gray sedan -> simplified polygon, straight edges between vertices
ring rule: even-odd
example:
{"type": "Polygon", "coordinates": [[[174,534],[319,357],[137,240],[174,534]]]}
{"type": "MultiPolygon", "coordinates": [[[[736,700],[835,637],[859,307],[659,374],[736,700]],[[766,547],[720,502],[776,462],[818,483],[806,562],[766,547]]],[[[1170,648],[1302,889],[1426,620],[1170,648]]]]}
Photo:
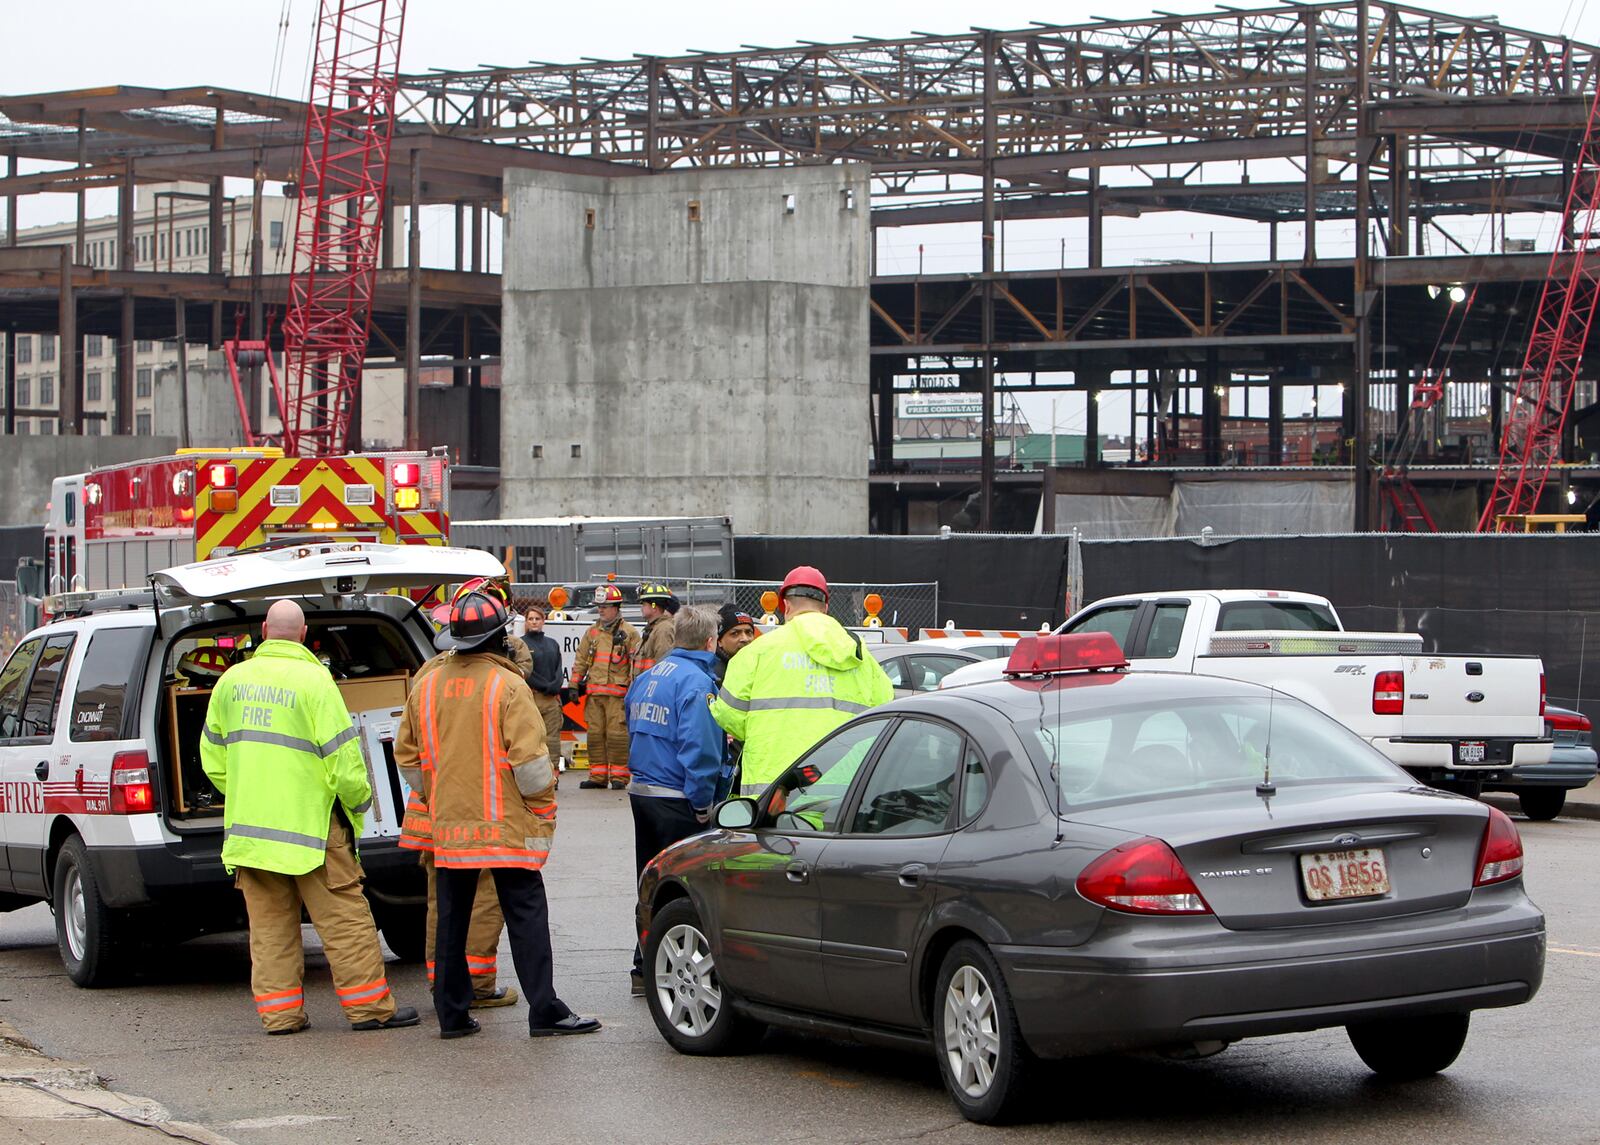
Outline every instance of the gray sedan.
{"type": "Polygon", "coordinates": [[[1037,673],[897,701],[856,718],[811,749],[757,800],[734,799],[717,807],[714,830],[667,848],[643,872],[637,913],[651,1013],[663,1038],[685,1054],[734,1053],[770,1023],[870,1043],[931,1048],[960,1112],[980,1123],[1014,1118],[1036,1060],[1136,1049],[1198,1058],[1243,1038],[1344,1025],[1360,1059],[1386,1078],[1420,1078],[1448,1067],[1465,1043],[1471,1009],[1528,1002],[1543,978],[1544,918],[1523,890],[1521,839],[1505,814],[1470,799],[1423,788],[1344,727],[1299,702],[1255,685],[1204,677],[1056,668],[1092,660],[1070,648],[1037,673]]]}

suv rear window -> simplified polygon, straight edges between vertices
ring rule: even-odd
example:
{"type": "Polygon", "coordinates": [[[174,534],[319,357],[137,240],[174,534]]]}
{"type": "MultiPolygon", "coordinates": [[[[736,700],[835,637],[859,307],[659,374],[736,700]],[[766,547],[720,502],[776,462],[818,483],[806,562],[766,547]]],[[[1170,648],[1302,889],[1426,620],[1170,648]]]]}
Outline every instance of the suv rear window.
{"type": "Polygon", "coordinates": [[[92,635],[77,682],[71,717],[70,738],[78,743],[129,738],[132,732],[128,725],[137,692],[136,680],[141,678],[152,630],[144,626],[100,630],[92,635]]]}
{"type": "Polygon", "coordinates": [[[1222,604],[1215,630],[1219,632],[1273,630],[1339,631],[1339,626],[1330,611],[1324,606],[1306,602],[1272,601],[1245,601],[1222,604]]]}

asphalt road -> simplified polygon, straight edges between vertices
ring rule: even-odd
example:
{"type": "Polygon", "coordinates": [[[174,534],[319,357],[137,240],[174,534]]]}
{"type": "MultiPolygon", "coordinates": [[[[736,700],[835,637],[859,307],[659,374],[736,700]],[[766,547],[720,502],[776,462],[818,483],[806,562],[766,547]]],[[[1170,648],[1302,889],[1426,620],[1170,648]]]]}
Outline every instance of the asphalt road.
{"type": "Polygon", "coordinates": [[[563,791],[558,842],[548,872],[559,989],[570,1006],[604,1020],[602,1033],[580,1038],[529,1041],[524,1007],[483,1012],[484,1034],[456,1043],[437,1039],[420,968],[390,966],[399,998],[425,1010],[420,1028],[359,1035],[345,1029],[311,928],[306,997],[314,1029],[289,1039],[262,1036],[248,994],[248,950],[242,934],[210,938],[180,947],[134,986],[105,991],[77,990],[65,977],[56,954],[51,917],[42,906],[0,917],[0,1012],[49,1053],[89,1064],[122,1091],[153,1097],[181,1117],[250,1145],[261,1143],[440,1142],[886,1142],[890,1141],[1297,1142],[1547,1141],[1600,1143],[1600,1050],[1595,1027],[1600,984],[1600,898],[1593,887],[1600,821],[1520,822],[1529,853],[1527,883],[1548,916],[1550,947],[1544,989],[1526,1007],[1478,1012],[1463,1056],[1446,1074],[1419,1083],[1375,1083],[1339,1030],[1245,1042],[1203,1062],[1178,1063],[1140,1057],[1055,1065],[1043,1078],[1045,1122],[1001,1131],[961,1121],[940,1086],[932,1059],[785,1036],[769,1037],[760,1053],[739,1059],[690,1059],[674,1054],[658,1036],[642,1001],[628,997],[631,822],[621,793],[578,791],[563,791]]]}

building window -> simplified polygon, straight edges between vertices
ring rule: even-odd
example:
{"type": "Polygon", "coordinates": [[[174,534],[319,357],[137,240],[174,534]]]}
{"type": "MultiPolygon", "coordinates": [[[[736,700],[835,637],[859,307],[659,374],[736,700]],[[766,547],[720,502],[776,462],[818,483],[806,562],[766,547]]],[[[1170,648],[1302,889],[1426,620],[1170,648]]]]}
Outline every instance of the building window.
{"type": "Polygon", "coordinates": [[[206,255],[209,251],[209,230],[201,230],[201,253],[206,255]]]}
{"type": "Polygon", "coordinates": [[[84,434],[92,436],[100,436],[103,432],[101,419],[90,419],[85,421],[84,430],[84,434]]]}
{"type": "Polygon", "coordinates": [[[167,256],[167,235],[164,233],[158,233],[157,242],[158,259],[165,259],[167,256]]]}
{"type": "Polygon", "coordinates": [[[32,359],[32,335],[18,335],[16,341],[16,363],[21,364],[31,363],[32,359]]]}
{"type": "Polygon", "coordinates": [[[148,412],[140,412],[136,414],[135,425],[135,434],[143,436],[149,436],[152,432],[152,415],[148,412]]]}
{"type": "Polygon", "coordinates": [[[40,335],[40,362],[50,362],[56,360],[56,336],[40,335]]]}
{"type": "Polygon", "coordinates": [[[141,368],[136,371],[136,398],[148,398],[152,396],[152,370],[148,368],[141,368]]]}
{"type": "Polygon", "coordinates": [[[269,246],[273,249],[280,249],[283,245],[283,223],[280,221],[271,221],[269,225],[269,246]]]}
{"type": "Polygon", "coordinates": [[[42,435],[53,435],[55,431],[55,423],[54,419],[40,419],[38,432],[42,435]]]}
{"type": "Polygon", "coordinates": [[[19,419],[16,423],[16,433],[20,435],[29,435],[31,432],[30,422],[26,419],[19,419]]]}
{"type": "Polygon", "coordinates": [[[32,406],[31,395],[31,379],[27,377],[19,377],[16,381],[16,406],[20,408],[28,408],[32,406]]]}
{"type": "Polygon", "coordinates": [[[55,380],[53,375],[42,375],[39,380],[39,399],[41,407],[50,407],[55,405],[55,380]]]}
{"type": "Polygon", "coordinates": [[[154,349],[154,342],[150,340],[138,340],[136,343],[136,353],[151,353],[154,349]]]}
{"type": "Polygon", "coordinates": [[[104,353],[104,337],[97,335],[86,336],[85,345],[85,357],[101,357],[104,353]]]}
{"type": "Polygon", "coordinates": [[[85,377],[85,383],[86,401],[95,402],[102,400],[102,374],[97,371],[87,373],[85,377]]]}

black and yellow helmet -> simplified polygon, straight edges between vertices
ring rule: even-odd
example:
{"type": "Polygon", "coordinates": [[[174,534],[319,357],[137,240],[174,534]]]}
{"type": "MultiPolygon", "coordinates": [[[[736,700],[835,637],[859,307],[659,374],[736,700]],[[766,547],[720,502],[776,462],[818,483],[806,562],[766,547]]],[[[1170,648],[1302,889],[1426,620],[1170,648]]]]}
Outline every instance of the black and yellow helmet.
{"type": "Polygon", "coordinates": [[[657,583],[648,583],[640,586],[636,594],[637,600],[642,603],[647,602],[657,604],[670,614],[675,614],[680,606],[680,602],[670,588],[663,584],[657,583]]]}

